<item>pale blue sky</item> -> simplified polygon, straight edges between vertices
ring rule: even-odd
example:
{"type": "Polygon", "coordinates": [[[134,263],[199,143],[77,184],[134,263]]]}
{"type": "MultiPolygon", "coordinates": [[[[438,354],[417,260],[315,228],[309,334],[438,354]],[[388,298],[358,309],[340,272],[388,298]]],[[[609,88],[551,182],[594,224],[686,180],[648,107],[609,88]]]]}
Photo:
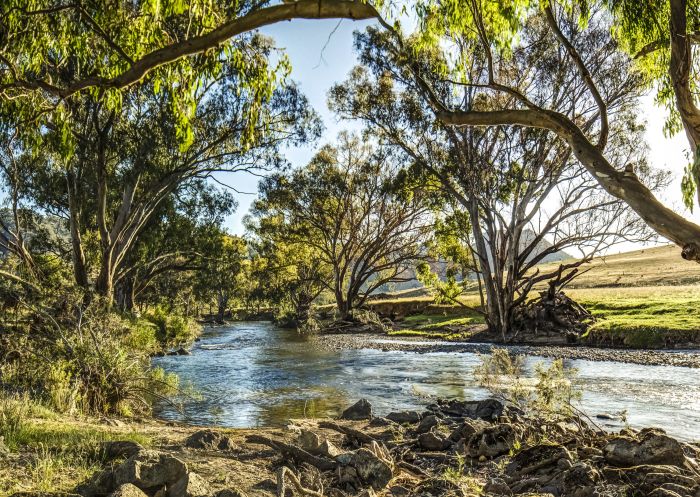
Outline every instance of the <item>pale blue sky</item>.
{"type": "MultiPolygon", "coordinates": [[[[286,157],[293,166],[299,166],[308,162],[319,145],[333,140],[340,131],[346,129],[359,129],[359,124],[352,122],[338,122],[334,114],[329,111],[326,104],[327,94],[332,85],[345,79],[348,73],[357,63],[353,48],[353,30],[366,28],[372,22],[368,21],[355,22],[348,20],[296,20],[273,25],[261,30],[264,34],[273,37],[277,46],[285,49],[292,65],[291,79],[299,83],[300,87],[322,119],[325,127],[322,138],[318,143],[305,146],[285,149],[286,157]]],[[[255,196],[242,194],[236,194],[239,205],[237,210],[227,221],[227,227],[234,233],[243,234],[242,220],[255,196]]],[[[228,184],[241,191],[256,192],[259,177],[244,173],[233,173],[221,178],[228,184]]]]}
{"type": "MultiPolygon", "coordinates": [[[[292,78],[300,84],[301,89],[307,96],[311,104],[321,116],[325,125],[324,135],[319,143],[330,141],[343,129],[357,129],[358,124],[350,122],[338,122],[336,118],[328,109],[326,104],[327,92],[334,83],[344,80],[350,70],[357,62],[353,47],[353,31],[367,27],[371,21],[354,22],[344,19],[340,24],[337,20],[311,21],[296,20],[267,27],[261,32],[274,38],[278,46],[286,50],[292,65],[292,78]]],[[[700,216],[697,212],[691,216],[684,208],[680,199],[680,179],[684,168],[688,161],[686,157],[687,143],[684,135],[679,135],[670,140],[664,138],[662,131],[664,111],[654,106],[653,100],[650,96],[643,99],[640,107],[648,124],[647,137],[650,148],[650,161],[654,166],[672,171],[674,180],[667,190],[660,195],[667,205],[700,223],[700,216]]],[[[228,229],[237,234],[243,233],[242,218],[247,212],[254,195],[236,195],[239,202],[238,210],[227,220],[228,229]]],[[[255,192],[258,178],[244,174],[231,174],[224,180],[241,191],[255,192]]],[[[288,160],[295,166],[303,165],[310,159],[315,149],[314,145],[286,150],[288,160]]],[[[632,250],[635,246],[627,245],[614,250],[632,250]]]]}

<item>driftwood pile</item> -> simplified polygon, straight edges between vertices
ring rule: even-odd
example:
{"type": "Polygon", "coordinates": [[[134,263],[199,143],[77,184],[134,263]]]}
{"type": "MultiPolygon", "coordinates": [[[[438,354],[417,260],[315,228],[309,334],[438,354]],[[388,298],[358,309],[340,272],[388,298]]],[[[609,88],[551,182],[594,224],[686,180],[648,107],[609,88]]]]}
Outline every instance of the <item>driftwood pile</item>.
{"type": "Polygon", "coordinates": [[[595,320],[592,314],[561,291],[555,293],[551,288],[546,291],[540,292],[540,297],[523,306],[517,308],[513,317],[513,330],[519,338],[547,337],[548,338],[559,336],[563,337],[567,343],[576,343],[580,337],[584,334],[595,320]]]}

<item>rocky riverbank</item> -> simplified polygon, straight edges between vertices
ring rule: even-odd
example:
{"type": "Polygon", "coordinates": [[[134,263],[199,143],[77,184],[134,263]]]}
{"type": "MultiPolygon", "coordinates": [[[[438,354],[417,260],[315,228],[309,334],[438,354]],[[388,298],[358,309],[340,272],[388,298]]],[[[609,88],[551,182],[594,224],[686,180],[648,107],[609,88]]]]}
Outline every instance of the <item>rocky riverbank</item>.
{"type": "Polygon", "coordinates": [[[700,351],[620,349],[588,347],[584,346],[546,346],[516,345],[508,346],[486,343],[450,342],[438,339],[402,337],[394,337],[379,333],[348,333],[319,334],[315,339],[316,346],[332,350],[353,349],[374,349],[386,351],[401,351],[421,353],[443,352],[462,353],[488,353],[495,347],[506,347],[515,353],[555,358],[580,359],[598,361],[613,361],[646,365],[665,365],[695,368],[700,368],[700,351]]]}
{"type": "MultiPolygon", "coordinates": [[[[582,497],[609,496],[700,497],[700,445],[677,442],[659,429],[625,430],[618,434],[608,433],[579,418],[557,419],[530,416],[495,399],[476,401],[440,400],[421,411],[392,412],[379,417],[368,402],[362,400],[345,410],[339,420],[292,420],[285,429],[217,430],[151,424],[149,429],[160,434],[159,443],[148,449],[133,441],[108,441],[95,448],[100,455],[102,468],[67,493],[26,491],[15,496],[203,497],[284,496],[336,497],[361,496],[413,497],[446,496],[450,497],[523,495],[582,497]]],[[[22,458],[2,457],[11,464],[22,465],[22,458]]]]}

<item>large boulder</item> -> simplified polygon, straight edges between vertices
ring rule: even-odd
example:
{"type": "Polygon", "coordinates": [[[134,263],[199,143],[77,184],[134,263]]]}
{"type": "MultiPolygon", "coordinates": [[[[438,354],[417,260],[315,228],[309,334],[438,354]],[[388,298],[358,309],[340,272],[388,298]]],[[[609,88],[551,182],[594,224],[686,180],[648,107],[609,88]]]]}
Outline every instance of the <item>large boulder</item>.
{"type": "Polygon", "coordinates": [[[603,454],[607,463],[620,467],[626,467],[642,465],[669,465],[682,466],[685,460],[683,446],[677,441],[659,430],[647,430],[640,432],[638,438],[623,436],[615,437],[608,441],[603,450],[603,454]]]}
{"type": "Polygon", "coordinates": [[[189,472],[174,483],[167,486],[167,497],[205,497],[210,494],[210,488],[205,480],[195,473],[189,472]]]}
{"type": "Polygon", "coordinates": [[[182,479],[188,472],[186,464],[176,457],[153,450],[143,450],[126,460],[114,470],[114,482],[116,486],[129,483],[133,484],[143,490],[149,490],[172,484],[182,479]]]}
{"type": "Polygon", "coordinates": [[[370,403],[365,399],[360,399],[360,400],[348,408],[341,414],[340,419],[349,420],[368,420],[372,418],[372,407],[370,403]]]}

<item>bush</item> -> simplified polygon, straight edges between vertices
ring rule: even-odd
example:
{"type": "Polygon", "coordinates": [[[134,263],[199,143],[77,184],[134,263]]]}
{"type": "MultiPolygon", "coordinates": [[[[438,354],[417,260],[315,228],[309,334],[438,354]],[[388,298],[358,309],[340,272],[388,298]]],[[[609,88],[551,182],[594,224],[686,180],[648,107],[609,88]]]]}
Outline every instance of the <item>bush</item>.
{"type": "Polygon", "coordinates": [[[531,411],[548,420],[571,417],[573,409],[573,402],[581,398],[581,391],[573,385],[572,379],[577,374],[577,370],[564,368],[562,359],[555,359],[548,368],[541,362],[535,365],[535,382],[530,382],[523,378],[524,368],[524,356],[511,354],[505,349],[494,349],[491,355],[481,357],[482,363],[475,369],[475,375],[480,385],[507,402],[514,404],[526,410],[531,411]]]}
{"type": "Polygon", "coordinates": [[[162,348],[175,347],[190,343],[201,333],[201,327],[193,318],[166,311],[161,305],[143,315],[142,319],[149,323],[155,327],[155,337],[162,348]]]}
{"type": "MultiPolygon", "coordinates": [[[[119,316],[96,301],[87,306],[80,302],[66,297],[60,308],[47,311],[39,309],[33,322],[26,328],[15,328],[12,343],[23,341],[22,351],[0,367],[1,382],[16,390],[25,391],[60,412],[74,412],[127,415],[148,412],[154,400],[177,393],[177,377],[150,366],[149,354],[158,347],[157,329],[119,316]]],[[[175,320],[177,335],[182,336],[183,321],[175,320]]]]}
{"type": "Polygon", "coordinates": [[[0,436],[3,440],[5,445],[12,449],[16,447],[23,431],[29,410],[28,405],[28,399],[26,395],[22,397],[9,395],[5,395],[0,398],[0,436]]]}

